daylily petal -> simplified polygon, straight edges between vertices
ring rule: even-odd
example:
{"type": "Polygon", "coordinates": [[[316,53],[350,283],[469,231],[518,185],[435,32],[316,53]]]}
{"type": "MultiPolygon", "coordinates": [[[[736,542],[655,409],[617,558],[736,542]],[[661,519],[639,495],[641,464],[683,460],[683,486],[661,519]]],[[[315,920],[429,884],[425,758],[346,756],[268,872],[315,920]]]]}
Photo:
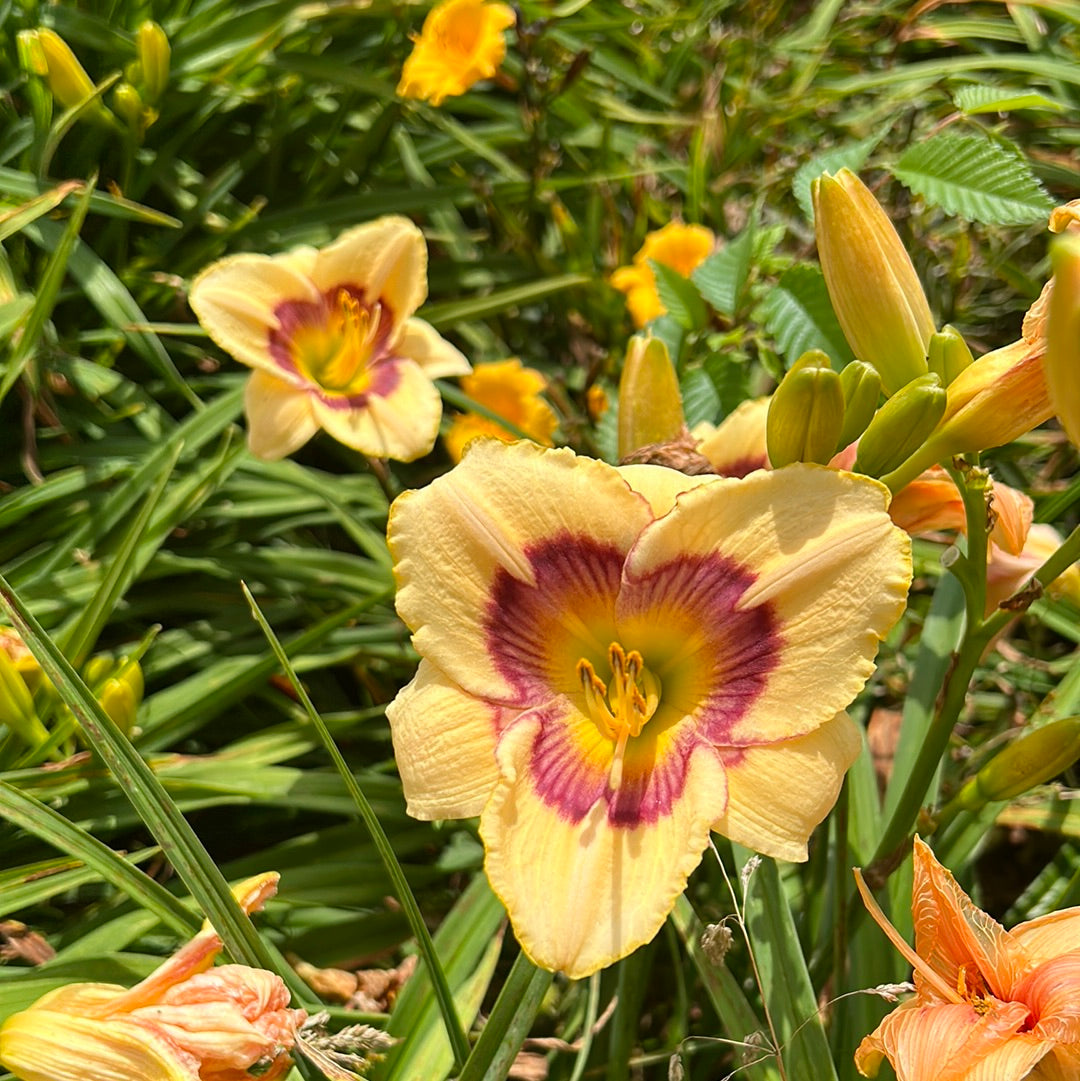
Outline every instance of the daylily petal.
{"type": "Polygon", "coordinates": [[[727,772],[728,802],[724,813],[713,825],[714,830],[762,854],[792,861],[806,860],[808,836],[834,804],[847,769],[858,755],[862,745],[858,728],[844,712],[805,736],[730,753],[720,752],[727,772]]]}
{"type": "Polygon", "coordinates": [[[721,745],[743,745],[789,739],[824,724],[850,703],[871,673],[878,643],[903,610],[910,577],[910,544],[885,514],[888,491],[869,479],[814,466],[797,465],[773,472],[757,472],[742,480],[723,479],[681,495],[677,510],[646,528],[627,560],[619,606],[620,627],[648,617],[657,573],[676,558],[685,566],[686,579],[678,590],[684,611],[708,618],[709,644],[723,643],[720,654],[708,651],[703,633],[688,635],[682,651],[698,650],[711,668],[715,699],[708,704],[708,740],[721,745]],[[734,631],[736,623],[759,628],[754,640],[734,631]],[[709,592],[696,587],[691,579],[703,573],[713,583],[709,592]],[[728,685],[722,673],[738,671],[742,686],[728,685]]]}
{"type": "Polygon", "coordinates": [[[1073,1081],[1080,1076],[1080,1046],[1074,1045],[1059,1045],[1052,1048],[1028,1076],[1026,1081],[1073,1081]]]}
{"type": "Polygon", "coordinates": [[[865,1076],[875,1076],[883,1055],[889,1058],[900,1081],[1020,1081],[1047,1051],[1049,1043],[1031,1035],[1018,1032],[1028,1013],[1022,1004],[994,1002],[988,1013],[980,1014],[969,1004],[906,1005],[889,1014],[874,1033],[863,1040],[855,1055],[856,1065],[865,1076]]]}
{"type": "Polygon", "coordinates": [[[676,470],[661,466],[645,464],[636,464],[617,467],[619,473],[632,489],[645,497],[648,501],[654,516],[658,518],[668,513],[675,505],[677,498],[681,493],[719,479],[715,475],[707,474],[689,476],[676,470]]]}
{"type": "Polygon", "coordinates": [[[1022,946],[1026,954],[1034,964],[1080,949],[1080,906],[1050,913],[1022,923],[1011,929],[1010,933],[1022,946]]]}
{"type": "Polygon", "coordinates": [[[426,270],[427,254],[423,234],[409,219],[399,216],[386,216],[346,231],[334,242],[318,252],[311,276],[317,287],[325,292],[337,286],[351,284],[361,289],[370,305],[380,300],[388,307],[396,328],[401,327],[427,296],[426,270]]]}
{"type": "Polygon", "coordinates": [[[445,339],[429,324],[414,316],[408,319],[395,346],[397,353],[419,364],[429,379],[452,377],[467,374],[471,369],[470,363],[460,351],[445,339]]]}
{"type": "Polygon", "coordinates": [[[396,759],[401,776],[409,814],[418,819],[431,820],[478,816],[499,779],[494,753],[497,736],[520,712],[490,703],[466,693],[426,660],[421,660],[416,676],[386,709],[391,727],[396,759]]]}
{"type": "MultiPolygon", "coordinates": [[[[671,766],[669,810],[636,826],[612,824],[619,797],[599,798],[587,809],[567,810],[567,804],[553,803],[546,770],[536,771],[534,760],[543,723],[535,714],[515,722],[500,738],[497,755],[502,778],[480,820],[486,851],[485,867],[494,889],[506,906],[523,950],[537,963],[579,979],[623,956],[654,937],[708,843],[709,829],[725,803],[724,769],[712,749],[698,745],[671,766]]],[[[566,768],[573,770],[576,762],[571,757],[566,768]]]]}
{"type": "Polygon", "coordinates": [[[319,429],[319,423],[315,416],[312,404],[313,398],[309,391],[296,388],[289,383],[260,369],[251,374],[245,387],[244,406],[248,424],[248,447],[252,454],[264,460],[278,460],[301,448],[319,429]]]}
{"type": "Polygon", "coordinates": [[[758,469],[769,468],[766,440],[766,420],[771,399],[767,397],[745,400],[713,430],[695,430],[695,434],[701,439],[698,450],[710,463],[719,475],[730,477],[743,477],[758,469]]]}
{"type": "Polygon", "coordinates": [[[188,300],[199,321],[217,344],[242,362],[258,369],[280,374],[281,369],[269,352],[269,333],[277,324],[275,310],[283,299],[318,303],[320,296],[310,279],[296,269],[297,264],[284,258],[245,254],[226,257],[208,266],[193,280],[188,300]]]}
{"type": "Polygon", "coordinates": [[[334,439],[364,454],[403,461],[411,461],[428,453],[434,445],[441,416],[441,399],[437,390],[417,364],[407,360],[397,360],[381,365],[375,377],[377,381],[385,380],[389,387],[384,393],[377,385],[359,398],[313,394],[311,398],[313,412],[318,422],[334,439]]]}
{"type": "MultiPolygon", "coordinates": [[[[419,493],[404,493],[391,508],[388,534],[398,585],[397,610],[412,632],[417,651],[448,673],[465,691],[507,704],[521,703],[518,661],[539,657],[558,644],[545,637],[545,627],[558,628],[565,639],[567,624],[580,625],[584,610],[603,612],[610,625],[614,595],[624,555],[651,516],[647,501],[630,490],[614,468],[563,450],[543,450],[529,441],[508,445],[492,439],[474,442],[460,465],[419,493]],[[512,592],[514,604],[529,603],[528,616],[504,603],[512,592]]],[[[573,679],[577,655],[568,660],[568,678],[573,679]]]]}
{"type": "Polygon", "coordinates": [[[1035,1034],[1059,1044],[1080,1044],[1080,971],[1080,950],[1042,961],[1014,989],[1013,994],[1030,1006],[1038,1021],[1033,1030],[1035,1034]]]}

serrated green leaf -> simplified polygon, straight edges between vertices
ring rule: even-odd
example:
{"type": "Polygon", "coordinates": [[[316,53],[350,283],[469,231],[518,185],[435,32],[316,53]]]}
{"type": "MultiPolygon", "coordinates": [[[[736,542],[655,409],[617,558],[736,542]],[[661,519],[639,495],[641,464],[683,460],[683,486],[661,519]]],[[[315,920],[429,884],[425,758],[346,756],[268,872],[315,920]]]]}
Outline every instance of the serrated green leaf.
{"type": "Polygon", "coordinates": [[[811,190],[812,181],[823,173],[834,173],[845,167],[857,172],[863,165],[871,153],[879,143],[883,133],[879,133],[854,143],[832,148],[811,158],[796,170],[792,183],[792,191],[808,221],[812,222],[814,217],[811,190]]]}
{"type": "Polygon", "coordinates": [[[1039,221],[1048,216],[1052,203],[1021,153],[1010,145],[984,138],[943,132],[907,150],[892,171],[912,192],[952,214],[985,224],[1022,225],[1039,221]]]}
{"type": "Polygon", "coordinates": [[[687,427],[692,428],[702,421],[715,422],[719,414],[721,405],[719,396],[712,380],[705,369],[701,367],[695,367],[686,373],[680,381],[680,390],[687,427]]]}
{"type": "Polygon", "coordinates": [[[691,279],[703,298],[717,311],[730,318],[735,315],[738,299],[749,273],[753,243],[753,231],[747,228],[734,240],[721,250],[708,257],[691,275],[691,279]]]}
{"type": "Polygon", "coordinates": [[[786,270],[764,302],[765,326],[790,364],[807,350],[819,349],[828,354],[836,368],[843,367],[853,356],[833,311],[821,269],[814,265],[802,263],[786,270]]]}
{"type": "Polygon", "coordinates": [[[700,294],[691,281],[669,267],[650,259],[649,264],[655,276],[658,294],[667,314],[686,330],[697,330],[704,326],[709,317],[700,294]]]}
{"type": "Polygon", "coordinates": [[[1061,103],[1034,91],[1021,93],[978,84],[972,84],[957,88],[952,95],[957,108],[967,115],[1013,111],[1022,109],[1059,112],[1063,111],[1064,107],[1061,103]]]}

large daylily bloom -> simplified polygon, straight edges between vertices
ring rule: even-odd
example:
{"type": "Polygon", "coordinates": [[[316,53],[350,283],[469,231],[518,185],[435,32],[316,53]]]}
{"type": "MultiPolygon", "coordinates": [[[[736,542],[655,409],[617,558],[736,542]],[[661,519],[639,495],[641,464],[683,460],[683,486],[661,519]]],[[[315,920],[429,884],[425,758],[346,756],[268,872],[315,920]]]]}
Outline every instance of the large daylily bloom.
{"type": "Polygon", "coordinates": [[[864,1076],[875,1076],[884,1057],[889,1059],[900,1081],[1072,1081],[1080,1075],[1080,908],[1066,909],[1022,923],[1008,932],[974,904],[922,841],[915,839],[912,903],[916,946],[913,951],[887,922],[859,880],[872,914],[914,968],[915,996],[890,1013],[873,1034],[865,1038],[856,1052],[856,1065],[864,1076]]]}
{"type": "Polygon", "coordinates": [[[569,451],[480,440],[455,468],[422,491],[405,493],[392,507],[388,532],[398,586],[397,607],[422,658],[417,675],[387,709],[410,814],[427,820],[479,815],[488,876],[508,910],[521,946],[536,963],[578,978],[614,961],[653,938],[700,859],[712,829],[776,858],[805,860],[809,834],[830,808],[861,740],[844,710],[872,672],[877,643],[902,613],[911,571],[908,539],[886,516],[887,491],[874,480],[803,464],[742,479],[690,476],[656,465],[613,467],[569,451]]]}
{"type": "MultiPolygon", "coordinates": [[[[0,1029],[0,1062],[21,1081],[117,1081],[124,1078],[145,1081],[248,1081],[255,1076],[270,1081],[288,1071],[297,1030],[306,1018],[306,1011],[288,1008],[290,994],[278,975],[241,965],[211,966],[223,943],[211,927],[207,927],[149,976],[131,989],[104,983],[73,983],[49,992],[27,1009],[8,1018],[0,1029]]],[[[246,913],[258,909],[275,890],[278,876],[268,872],[243,883],[233,891],[246,913]]]]}
{"type": "Polygon", "coordinates": [[[299,247],[278,256],[243,254],[223,258],[203,270],[192,284],[189,300],[197,318],[217,344],[254,370],[245,393],[249,448],[260,458],[278,459],[300,448],[320,427],[340,442],[367,455],[410,461],[430,451],[437,436],[442,401],[432,379],[465,374],[471,369],[464,356],[427,323],[412,316],[427,296],[426,247],[421,231],[404,217],[388,216],[348,230],[326,248],[299,247]]]}

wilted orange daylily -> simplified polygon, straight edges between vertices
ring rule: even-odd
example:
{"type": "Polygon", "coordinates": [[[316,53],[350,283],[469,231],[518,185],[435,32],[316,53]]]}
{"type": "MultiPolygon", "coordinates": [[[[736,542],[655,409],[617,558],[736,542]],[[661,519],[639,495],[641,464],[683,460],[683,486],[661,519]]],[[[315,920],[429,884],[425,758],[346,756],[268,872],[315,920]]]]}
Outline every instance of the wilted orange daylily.
{"type": "Polygon", "coordinates": [[[631,265],[617,268],[610,277],[612,286],[627,295],[627,306],[635,325],[640,328],[665,312],[657,290],[655,276],[649,264],[650,260],[671,268],[684,277],[688,277],[705,260],[715,247],[716,239],[712,231],[700,225],[688,225],[678,222],[670,222],[659,230],[648,233],[643,245],[634,256],[631,265]]]}
{"type": "Polygon", "coordinates": [[[464,356],[425,322],[412,316],[427,295],[426,248],[421,231],[405,217],[387,216],[349,230],[324,249],[300,247],[276,256],[245,254],[230,256],[213,263],[199,274],[190,288],[190,306],[215,342],[253,370],[245,394],[249,448],[258,457],[276,460],[297,450],[322,428],[339,441],[367,455],[410,461],[432,450],[443,408],[433,378],[465,374],[471,369],[464,356]]]}
{"type": "Polygon", "coordinates": [[[915,839],[912,902],[916,946],[913,951],[887,921],[858,875],[859,889],[874,918],[914,969],[916,996],[890,1013],[873,1033],[862,1041],[854,1059],[862,1075],[873,1077],[886,1057],[901,1081],[1072,1081],[1080,1074],[1080,908],[1071,908],[1027,921],[1008,931],[972,903],[924,842],[915,839]]]}
{"type": "Polygon", "coordinates": [[[486,871],[528,956],[542,966],[580,978],[624,956],[656,934],[715,830],[761,852],[784,859],[805,860],[808,835],[829,810],[861,740],[844,710],[872,672],[877,643],[902,613],[911,571],[908,539],[886,516],[887,491],[874,480],[802,464],[737,480],[644,465],[619,467],[532,444],[477,440],[459,465],[421,491],[404,493],[392,506],[388,533],[398,588],[397,605],[422,659],[417,675],[387,709],[410,814],[427,820],[479,815],[486,871]]]}
{"type": "MultiPolygon", "coordinates": [[[[241,965],[211,966],[223,944],[209,925],[151,975],[131,989],[104,983],[75,983],[51,991],[27,1009],[8,1018],[0,1028],[0,1063],[22,1081],[114,1081],[133,1078],[142,1081],[248,1081],[255,1076],[270,1081],[283,1075],[292,1063],[289,1053],[307,1013],[288,1007],[290,994],[278,975],[241,965]]],[[[269,872],[244,882],[233,891],[245,913],[259,909],[276,889],[278,875],[269,872]]]]}
{"type": "MultiPolygon", "coordinates": [[[[462,378],[461,388],[469,397],[504,418],[535,442],[550,447],[558,420],[553,410],[540,396],[547,384],[543,375],[537,370],[523,366],[516,357],[502,361],[477,365],[472,372],[462,378]]],[[[489,435],[507,442],[517,438],[496,421],[476,413],[455,415],[444,438],[448,454],[454,462],[460,461],[466,445],[477,436],[489,435]]]]}
{"type": "Polygon", "coordinates": [[[414,37],[414,48],[404,65],[397,93],[403,97],[427,100],[437,107],[448,97],[462,95],[476,82],[494,75],[505,57],[506,47],[503,32],[515,23],[515,12],[508,5],[480,0],[442,0],[428,13],[419,36],[414,37]]]}

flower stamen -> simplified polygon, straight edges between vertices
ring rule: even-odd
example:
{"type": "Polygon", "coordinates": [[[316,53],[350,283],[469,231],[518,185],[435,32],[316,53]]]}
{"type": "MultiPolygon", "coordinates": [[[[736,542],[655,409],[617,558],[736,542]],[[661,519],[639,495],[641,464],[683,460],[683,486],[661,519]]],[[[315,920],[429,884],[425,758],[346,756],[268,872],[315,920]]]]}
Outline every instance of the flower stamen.
{"type": "Polygon", "coordinates": [[[363,390],[379,333],[382,314],[382,305],[366,306],[348,291],[341,290],[328,303],[325,320],[321,326],[306,326],[294,335],[293,349],[298,367],[325,390],[337,393],[354,394],[363,390]]]}

